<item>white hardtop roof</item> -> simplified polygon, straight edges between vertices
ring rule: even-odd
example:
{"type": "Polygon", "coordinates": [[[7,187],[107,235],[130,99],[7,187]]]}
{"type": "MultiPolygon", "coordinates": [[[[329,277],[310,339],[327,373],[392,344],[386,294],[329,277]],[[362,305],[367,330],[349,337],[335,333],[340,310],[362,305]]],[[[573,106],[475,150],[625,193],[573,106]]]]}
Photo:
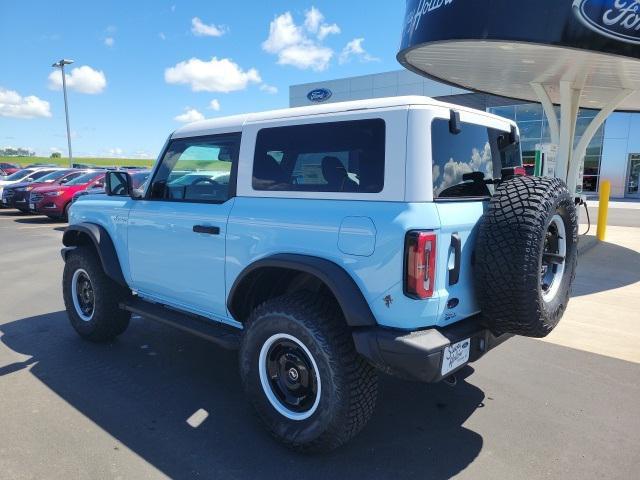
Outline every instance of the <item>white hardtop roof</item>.
{"type": "Polygon", "coordinates": [[[342,102],[330,103],[309,106],[281,109],[255,113],[243,114],[204,120],[188,124],[174,131],[170,138],[182,138],[209,134],[218,131],[231,131],[240,129],[245,123],[270,120],[345,112],[350,111],[380,109],[397,107],[424,106],[442,107],[459,111],[477,113],[515,125],[515,123],[507,119],[491,114],[487,112],[449,103],[441,102],[432,98],[423,96],[396,96],[391,97],[342,102]]]}

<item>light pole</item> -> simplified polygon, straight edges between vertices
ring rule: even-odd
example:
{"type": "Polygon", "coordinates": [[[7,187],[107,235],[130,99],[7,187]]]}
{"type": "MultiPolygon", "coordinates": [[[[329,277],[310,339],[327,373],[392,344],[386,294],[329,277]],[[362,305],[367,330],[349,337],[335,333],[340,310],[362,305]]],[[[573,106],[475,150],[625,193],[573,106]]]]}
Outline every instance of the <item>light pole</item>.
{"type": "Polygon", "coordinates": [[[66,123],[68,144],[69,164],[70,168],[72,166],[73,162],[71,143],[70,130],[68,109],[68,105],[66,87],[66,81],[64,69],[64,65],[69,65],[73,63],[73,60],[66,59],[62,59],[52,65],[52,67],[61,68],[63,90],[65,109],[66,123]]]}

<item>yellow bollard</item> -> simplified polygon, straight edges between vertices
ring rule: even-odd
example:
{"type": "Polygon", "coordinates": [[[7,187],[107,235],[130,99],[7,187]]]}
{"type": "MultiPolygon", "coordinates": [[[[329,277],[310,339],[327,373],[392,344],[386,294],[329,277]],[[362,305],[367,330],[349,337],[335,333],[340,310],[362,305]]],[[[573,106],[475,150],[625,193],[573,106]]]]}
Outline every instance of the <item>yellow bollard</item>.
{"type": "Polygon", "coordinates": [[[611,183],[608,179],[600,182],[600,192],[598,216],[598,220],[596,237],[600,241],[605,241],[607,222],[610,195],[611,189],[611,183]]]}

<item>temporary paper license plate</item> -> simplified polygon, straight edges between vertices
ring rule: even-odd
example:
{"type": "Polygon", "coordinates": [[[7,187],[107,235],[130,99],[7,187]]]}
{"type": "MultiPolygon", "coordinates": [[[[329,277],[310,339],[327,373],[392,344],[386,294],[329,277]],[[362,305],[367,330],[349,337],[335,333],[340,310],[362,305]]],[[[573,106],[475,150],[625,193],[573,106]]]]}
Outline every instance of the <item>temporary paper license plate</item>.
{"type": "Polygon", "coordinates": [[[29,204],[29,209],[32,210],[36,209],[35,208],[35,205],[32,203],[29,204]]]}
{"type": "Polygon", "coordinates": [[[441,373],[443,376],[468,362],[470,351],[470,339],[466,339],[464,340],[446,347],[445,348],[443,354],[443,359],[441,373]]]}

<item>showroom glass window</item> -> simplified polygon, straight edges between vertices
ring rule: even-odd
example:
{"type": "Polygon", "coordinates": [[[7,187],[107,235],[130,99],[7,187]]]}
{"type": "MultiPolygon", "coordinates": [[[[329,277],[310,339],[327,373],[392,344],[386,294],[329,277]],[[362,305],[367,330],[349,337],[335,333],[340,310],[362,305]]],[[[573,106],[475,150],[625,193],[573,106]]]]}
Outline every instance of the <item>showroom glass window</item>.
{"type": "MultiPolygon", "coordinates": [[[[488,108],[489,112],[508,118],[517,122],[520,131],[522,148],[523,162],[529,174],[533,174],[534,169],[536,145],[551,142],[549,126],[546,117],[540,104],[520,104],[488,108]]],[[[600,171],[600,167],[604,137],[604,126],[601,126],[588,146],[584,162],[583,191],[594,192],[598,190],[600,171]]],[[[586,128],[598,112],[594,110],[580,109],[578,113],[574,146],[578,144],[586,128]]],[[[556,107],[556,115],[560,116],[560,108],[556,107]]]]}
{"type": "Polygon", "coordinates": [[[519,166],[521,161],[519,144],[508,144],[509,132],[502,131],[464,122],[460,124],[461,132],[456,135],[450,132],[449,120],[436,118],[431,125],[432,147],[432,178],[435,199],[483,197],[491,195],[493,186],[483,181],[501,177],[501,168],[519,166]]]}
{"type": "Polygon", "coordinates": [[[261,129],[257,136],[252,182],[254,190],[281,191],[367,193],[376,193],[382,191],[384,183],[385,141],[385,123],[381,118],[360,120],[287,126],[261,129]]]}

